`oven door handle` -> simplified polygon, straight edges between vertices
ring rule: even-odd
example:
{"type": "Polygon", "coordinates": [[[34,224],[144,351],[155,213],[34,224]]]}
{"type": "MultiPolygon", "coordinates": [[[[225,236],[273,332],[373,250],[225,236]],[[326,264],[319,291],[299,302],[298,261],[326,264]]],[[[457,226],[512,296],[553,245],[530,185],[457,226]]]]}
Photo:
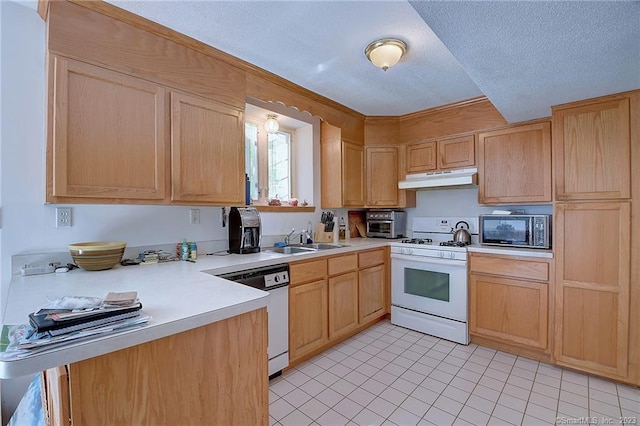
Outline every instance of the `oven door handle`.
{"type": "Polygon", "coordinates": [[[421,257],[410,255],[406,255],[394,253],[390,255],[392,259],[405,260],[407,261],[435,264],[466,267],[466,261],[464,260],[449,259],[443,258],[421,257]]]}

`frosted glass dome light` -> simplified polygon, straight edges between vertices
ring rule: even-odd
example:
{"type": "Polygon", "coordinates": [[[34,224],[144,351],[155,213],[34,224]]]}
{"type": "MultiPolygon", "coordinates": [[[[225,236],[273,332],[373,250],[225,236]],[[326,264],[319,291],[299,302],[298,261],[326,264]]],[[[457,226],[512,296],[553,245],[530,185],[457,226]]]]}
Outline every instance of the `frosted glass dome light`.
{"type": "Polygon", "coordinates": [[[277,120],[277,115],[268,115],[265,123],[264,126],[267,133],[274,133],[278,131],[279,129],[279,124],[277,120]]]}
{"type": "Polygon", "coordinates": [[[374,41],[367,46],[364,53],[369,60],[376,66],[386,71],[389,68],[397,63],[406,52],[408,46],[402,41],[397,39],[387,38],[374,41]]]}

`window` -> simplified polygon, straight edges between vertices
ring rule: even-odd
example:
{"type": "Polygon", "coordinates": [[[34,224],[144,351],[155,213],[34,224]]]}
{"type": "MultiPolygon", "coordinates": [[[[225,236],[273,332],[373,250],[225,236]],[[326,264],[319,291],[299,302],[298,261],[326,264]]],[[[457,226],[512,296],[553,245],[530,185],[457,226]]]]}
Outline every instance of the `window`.
{"type": "Polygon", "coordinates": [[[284,132],[278,132],[276,133],[268,134],[268,182],[269,194],[278,199],[289,200],[291,197],[291,185],[290,148],[291,134],[284,132]]]}
{"type": "Polygon", "coordinates": [[[272,134],[268,134],[264,131],[259,131],[257,123],[245,122],[245,159],[246,173],[250,181],[250,193],[252,201],[266,201],[272,198],[276,198],[280,200],[288,200],[293,197],[292,192],[292,160],[292,133],[282,130],[272,134]]]}

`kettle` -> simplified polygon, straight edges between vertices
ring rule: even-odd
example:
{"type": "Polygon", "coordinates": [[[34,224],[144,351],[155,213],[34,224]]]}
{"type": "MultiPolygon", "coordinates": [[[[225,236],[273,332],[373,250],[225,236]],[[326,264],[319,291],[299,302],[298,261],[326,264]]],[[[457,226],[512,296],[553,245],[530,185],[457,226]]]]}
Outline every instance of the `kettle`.
{"type": "Polygon", "coordinates": [[[459,221],[455,226],[455,233],[452,228],[452,232],[454,232],[453,239],[454,242],[460,244],[464,244],[466,245],[471,244],[471,236],[468,231],[469,227],[468,223],[464,221],[459,221]]]}

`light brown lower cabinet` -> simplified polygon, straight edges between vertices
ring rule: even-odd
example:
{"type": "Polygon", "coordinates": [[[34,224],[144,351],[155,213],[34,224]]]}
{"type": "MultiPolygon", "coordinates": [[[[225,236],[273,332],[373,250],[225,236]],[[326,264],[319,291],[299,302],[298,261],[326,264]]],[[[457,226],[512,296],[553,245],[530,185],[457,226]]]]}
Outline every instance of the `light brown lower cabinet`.
{"type": "Polygon", "coordinates": [[[323,346],[329,341],[328,324],[329,319],[328,310],[328,293],[327,282],[325,278],[297,286],[290,286],[289,295],[289,342],[290,359],[295,359],[323,346]]]}
{"type": "Polygon", "coordinates": [[[203,424],[268,425],[267,315],[266,307],[231,318],[132,347],[46,371],[45,377],[48,417],[53,425],[138,424],[169,425],[198,423],[203,424]]]}
{"type": "Polygon", "coordinates": [[[355,329],[358,325],[358,272],[350,272],[345,274],[340,275],[328,278],[329,300],[329,339],[335,339],[355,329]]]}
{"type": "Polygon", "coordinates": [[[471,253],[470,260],[469,304],[470,308],[469,326],[472,337],[480,338],[484,344],[496,343],[498,349],[505,349],[546,360],[550,360],[550,329],[549,325],[550,295],[549,289],[551,268],[550,259],[532,258],[475,253],[471,253]]]}
{"type": "Polygon", "coordinates": [[[359,271],[358,275],[359,295],[359,323],[365,323],[386,313],[385,294],[385,265],[379,265],[373,267],[367,268],[359,271]]]}
{"type": "Polygon", "coordinates": [[[318,258],[313,260],[290,263],[289,312],[289,351],[290,365],[294,365],[334,345],[369,326],[380,319],[387,313],[386,304],[388,289],[387,269],[388,249],[383,248],[318,258]]]}
{"type": "Polygon", "coordinates": [[[336,339],[344,335],[358,327],[358,261],[357,254],[353,253],[336,257],[330,257],[328,260],[328,296],[329,300],[328,305],[329,315],[329,339],[336,339]]]}

